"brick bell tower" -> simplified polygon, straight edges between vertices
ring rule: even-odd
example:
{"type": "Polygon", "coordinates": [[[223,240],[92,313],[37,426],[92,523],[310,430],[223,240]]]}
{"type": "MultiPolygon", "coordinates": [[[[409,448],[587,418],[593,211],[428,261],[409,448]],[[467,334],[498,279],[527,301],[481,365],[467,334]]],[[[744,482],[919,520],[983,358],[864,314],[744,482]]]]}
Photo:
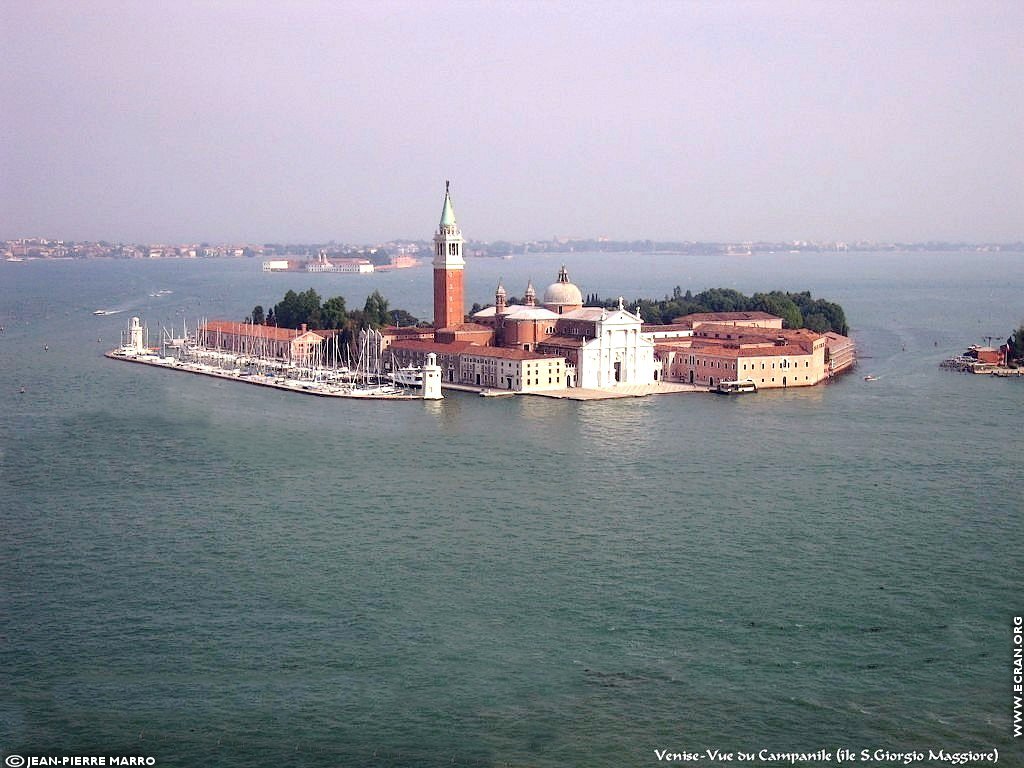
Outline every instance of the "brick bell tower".
{"type": "Polygon", "coordinates": [[[449,193],[450,182],[446,181],[446,192],[438,232],[434,235],[435,252],[433,262],[434,292],[434,328],[439,329],[462,324],[464,320],[464,297],[463,276],[465,264],[463,257],[463,238],[457,224],[449,193]]]}

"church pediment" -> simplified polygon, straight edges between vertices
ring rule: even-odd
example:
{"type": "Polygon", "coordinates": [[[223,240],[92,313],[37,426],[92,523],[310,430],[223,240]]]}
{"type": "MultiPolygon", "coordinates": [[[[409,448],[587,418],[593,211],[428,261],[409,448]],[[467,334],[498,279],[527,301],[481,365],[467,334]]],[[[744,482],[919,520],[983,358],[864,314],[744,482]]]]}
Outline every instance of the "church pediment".
{"type": "Polygon", "coordinates": [[[639,329],[642,324],[641,320],[638,320],[636,316],[629,312],[624,310],[610,310],[600,322],[605,326],[617,326],[630,327],[635,326],[639,329]]]}

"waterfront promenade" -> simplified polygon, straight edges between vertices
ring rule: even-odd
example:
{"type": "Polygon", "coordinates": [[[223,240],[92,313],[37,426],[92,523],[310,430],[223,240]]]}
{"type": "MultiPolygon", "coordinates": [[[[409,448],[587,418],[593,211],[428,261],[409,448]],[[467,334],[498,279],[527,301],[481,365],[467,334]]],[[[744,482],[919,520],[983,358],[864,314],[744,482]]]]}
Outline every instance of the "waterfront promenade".
{"type": "Polygon", "coordinates": [[[681,383],[660,381],[648,384],[627,384],[619,385],[612,389],[600,389],[572,388],[554,391],[532,392],[528,394],[544,397],[584,401],[629,398],[661,394],[674,394],[696,392],[702,392],[706,393],[710,391],[708,387],[681,383]]]}
{"type": "Polygon", "coordinates": [[[525,395],[559,399],[582,401],[618,399],[641,397],[659,394],[674,394],[696,392],[711,392],[710,387],[671,382],[657,382],[649,384],[619,385],[612,389],[567,388],[559,390],[520,392],[444,382],[441,388],[479,394],[486,397],[504,397],[525,395]]]}

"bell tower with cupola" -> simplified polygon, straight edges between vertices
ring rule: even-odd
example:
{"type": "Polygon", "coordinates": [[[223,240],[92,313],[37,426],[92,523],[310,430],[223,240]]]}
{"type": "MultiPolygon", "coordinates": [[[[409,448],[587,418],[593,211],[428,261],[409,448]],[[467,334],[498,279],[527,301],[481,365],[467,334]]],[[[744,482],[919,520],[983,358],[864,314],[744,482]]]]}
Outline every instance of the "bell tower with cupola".
{"type": "Polygon", "coordinates": [[[446,190],[439,228],[433,239],[435,247],[433,262],[434,288],[434,326],[436,330],[462,324],[464,320],[464,297],[463,276],[465,264],[463,257],[464,240],[457,224],[449,192],[450,182],[446,181],[446,190]]]}

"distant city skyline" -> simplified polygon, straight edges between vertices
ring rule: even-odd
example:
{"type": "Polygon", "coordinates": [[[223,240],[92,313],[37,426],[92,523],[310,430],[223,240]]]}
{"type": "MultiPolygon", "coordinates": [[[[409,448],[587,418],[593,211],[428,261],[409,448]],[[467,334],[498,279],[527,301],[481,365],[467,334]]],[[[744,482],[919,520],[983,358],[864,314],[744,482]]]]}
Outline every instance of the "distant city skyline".
{"type": "Polygon", "coordinates": [[[1010,2],[897,3],[586,3],[573,5],[492,3],[294,3],[62,2],[0,0],[0,42],[6,58],[0,86],[0,239],[28,237],[146,243],[377,242],[428,239],[437,226],[446,178],[464,235],[470,240],[550,240],[554,237],[717,242],[832,241],[1009,243],[1024,240],[1024,51],[1017,38],[1024,25],[1024,5],[1010,2]]]}

